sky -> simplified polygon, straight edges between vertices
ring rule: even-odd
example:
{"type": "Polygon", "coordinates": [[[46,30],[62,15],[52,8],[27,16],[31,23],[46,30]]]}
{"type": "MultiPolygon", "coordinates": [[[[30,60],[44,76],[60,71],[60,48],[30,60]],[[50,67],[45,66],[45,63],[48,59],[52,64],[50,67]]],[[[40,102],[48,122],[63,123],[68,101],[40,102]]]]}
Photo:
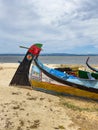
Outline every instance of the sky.
{"type": "Polygon", "coordinates": [[[25,53],[27,50],[19,48],[20,44],[22,46],[30,47],[33,44],[37,43],[41,43],[43,44],[43,48],[42,53],[64,53],[87,54],[91,53],[96,54],[98,54],[98,0],[0,0],[0,53],[25,53]]]}

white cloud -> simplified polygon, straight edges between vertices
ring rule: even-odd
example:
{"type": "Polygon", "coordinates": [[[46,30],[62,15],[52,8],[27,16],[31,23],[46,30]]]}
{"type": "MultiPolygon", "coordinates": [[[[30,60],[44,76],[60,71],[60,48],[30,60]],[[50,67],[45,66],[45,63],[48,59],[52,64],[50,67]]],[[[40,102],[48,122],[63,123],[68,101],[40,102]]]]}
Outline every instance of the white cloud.
{"type": "MultiPolygon", "coordinates": [[[[5,43],[10,46],[13,46],[13,52],[15,52],[14,46],[16,47],[17,43],[21,43],[25,44],[30,45],[34,42],[40,42],[44,43],[45,50],[48,52],[65,51],[73,51],[77,48],[80,49],[80,54],[81,52],[81,47],[85,48],[86,47],[90,45],[91,46],[97,48],[98,38],[98,15],[97,0],[66,0],[35,0],[20,0],[22,1],[14,0],[13,1],[7,0],[0,0],[0,44],[5,43]],[[54,48],[57,46],[57,49],[54,48]]],[[[5,54],[5,49],[3,49],[0,52],[4,52],[5,54]]],[[[3,48],[3,45],[1,45],[2,47],[3,48]]]]}

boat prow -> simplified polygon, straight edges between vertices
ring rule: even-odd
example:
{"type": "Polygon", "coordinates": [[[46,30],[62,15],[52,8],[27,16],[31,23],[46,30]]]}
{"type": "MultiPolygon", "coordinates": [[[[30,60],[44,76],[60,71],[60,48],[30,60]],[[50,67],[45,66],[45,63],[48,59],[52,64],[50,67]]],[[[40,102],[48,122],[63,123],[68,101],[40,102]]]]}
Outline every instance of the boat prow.
{"type": "Polygon", "coordinates": [[[95,68],[90,65],[89,66],[88,60],[89,62],[89,56],[86,61],[86,65],[92,70],[98,73],[98,69],[95,68]]]}

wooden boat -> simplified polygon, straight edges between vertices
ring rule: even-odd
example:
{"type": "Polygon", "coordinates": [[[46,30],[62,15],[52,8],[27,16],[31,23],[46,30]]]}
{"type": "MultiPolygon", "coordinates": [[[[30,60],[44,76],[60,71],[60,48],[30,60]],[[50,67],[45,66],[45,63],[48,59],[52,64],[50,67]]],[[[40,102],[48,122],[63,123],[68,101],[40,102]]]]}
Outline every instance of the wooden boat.
{"type": "Polygon", "coordinates": [[[86,78],[82,78],[69,74],[65,72],[62,72],[58,70],[51,68],[48,67],[41,63],[38,59],[37,57],[35,60],[34,58],[34,65],[32,67],[32,72],[30,78],[30,82],[33,87],[38,88],[42,88],[46,90],[49,90],[61,93],[69,94],[81,97],[89,98],[93,99],[98,100],[98,80],[94,77],[92,76],[90,72],[85,73],[89,76],[86,78]]]}
{"type": "Polygon", "coordinates": [[[82,71],[78,71],[78,76],[77,73],[67,73],[67,71],[62,72],[56,69],[50,68],[41,63],[38,59],[38,56],[41,50],[42,44],[38,43],[33,45],[29,48],[25,48],[28,49],[28,50],[23,60],[20,64],[13,77],[9,85],[27,86],[25,87],[27,87],[31,85],[32,87],[41,88],[48,90],[49,90],[61,93],[70,94],[72,95],[85,97],[93,99],[98,100],[98,75],[95,74],[95,75],[88,72],[82,71]],[[34,64],[31,70],[30,76],[30,80],[29,77],[29,71],[31,64],[32,61],[34,61],[34,64]],[[79,76],[81,77],[78,77],[79,76]]]}

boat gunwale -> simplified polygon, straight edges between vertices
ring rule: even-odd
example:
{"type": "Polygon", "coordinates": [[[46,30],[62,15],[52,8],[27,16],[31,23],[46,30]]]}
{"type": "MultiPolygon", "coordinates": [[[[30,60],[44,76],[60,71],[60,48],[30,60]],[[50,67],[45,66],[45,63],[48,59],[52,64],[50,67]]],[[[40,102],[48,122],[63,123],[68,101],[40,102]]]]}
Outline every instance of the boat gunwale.
{"type": "MultiPolygon", "coordinates": [[[[49,73],[39,65],[37,61],[39,59],[37,58],[35,59],[34,60],[34,61],[37,67],[46,75],[56,81],[65,85],[67,85],[77,88],[88,91],[96,93],[98,93],[98,89],[85,86],[86,85],[82,85],[70,82],[71,81],[67,81],[59,77],[58,77],[55,75],[49,73]]],[[[81,79],[82,79],[82,78],[81,77],[81,79]]]]}

